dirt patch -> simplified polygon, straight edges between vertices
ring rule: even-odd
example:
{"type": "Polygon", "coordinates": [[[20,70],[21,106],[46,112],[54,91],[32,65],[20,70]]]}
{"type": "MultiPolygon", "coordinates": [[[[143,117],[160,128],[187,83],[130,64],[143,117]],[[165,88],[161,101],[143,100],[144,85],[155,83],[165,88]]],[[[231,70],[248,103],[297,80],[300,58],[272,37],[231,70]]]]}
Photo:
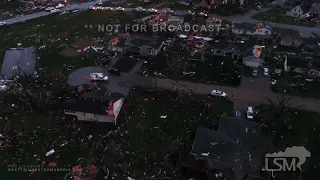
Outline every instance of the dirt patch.
{"type": "Polygon", "coordinates": [[[85,52],[82,50],[88,46],[92,45],[92,41],[90,39],[82,38],[77,40],[73,43],[73,47],[69,47],[64,49],[60,52],[61,55],[69,57],[81,57],[85,55],[85,52]]]}

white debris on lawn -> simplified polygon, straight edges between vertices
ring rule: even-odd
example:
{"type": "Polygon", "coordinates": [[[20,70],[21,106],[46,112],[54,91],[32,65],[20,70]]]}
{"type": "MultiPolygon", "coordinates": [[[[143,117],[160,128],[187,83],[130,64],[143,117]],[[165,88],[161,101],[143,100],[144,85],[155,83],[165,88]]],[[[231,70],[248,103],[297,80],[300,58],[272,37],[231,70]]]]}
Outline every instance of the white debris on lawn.
{"type": "Polygon", "coordinates": [[[159,117],[162,119],[166,119],[167,117],[167,115],[163,115],[159,117]]]}
{"type": "Polygon", "coordinates": [[[129,180],[136,180],[134,178],[128,177],[126,178],[129,180]]]}
{"type": "Polygon", "coordinates": [[[208,152],[206,153],[201,153],[202,156],[209,156],[210,153],[208,152]]]}

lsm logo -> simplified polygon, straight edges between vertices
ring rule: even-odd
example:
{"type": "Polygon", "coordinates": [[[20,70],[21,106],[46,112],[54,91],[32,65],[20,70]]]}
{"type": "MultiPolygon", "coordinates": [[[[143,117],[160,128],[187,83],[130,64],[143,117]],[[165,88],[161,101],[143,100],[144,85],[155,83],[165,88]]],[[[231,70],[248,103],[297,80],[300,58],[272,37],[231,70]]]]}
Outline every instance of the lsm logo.
{"type": "Polygon", "coordinates": [[[288,148],[283,152],[281,151],[277,153],[275,153],[269,154],[271,153],[266,154],[265,159],[265,170],[274,172],[279,171],[296,171],[298,167],[299,171],[303,171],[301,166],[306,162],[306,159],[311,157],[311,154],[305,147],[301,146],[294,146],[290,148],[288,148]]]}

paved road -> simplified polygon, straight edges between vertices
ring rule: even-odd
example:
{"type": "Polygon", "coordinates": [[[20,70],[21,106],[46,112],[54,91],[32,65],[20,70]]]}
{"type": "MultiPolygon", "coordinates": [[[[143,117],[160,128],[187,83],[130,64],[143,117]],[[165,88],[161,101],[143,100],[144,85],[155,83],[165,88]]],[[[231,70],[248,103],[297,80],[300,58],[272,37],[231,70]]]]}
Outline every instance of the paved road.
{"type": "MultiPolygon", "coordinates": [[[[119,82],[124,82],[126,88],[139,85],[139,86],[152,87],[160,87],[165,89],[169,89],[176,90],[177,88],[180,90],[189,92],[191,88],[198,94],[208,94],[214,89],[225,91],[229,96],[233,95],[234,97],[235,110],[243,111],[246,107],[250,106],[254,107],[263,104],[270,104],[267,97],[271,99],[274,103],[278,103],[278,99],[281,95],[271,92],[261,92],[249,89],[250,88],[237,88],[206,84],[201,84],[182,81],[176,82],[178,81],[164,79],[160,78],[140,76],[136,75],[128,74],[124,74],[121,76],[115,79],[119,82]]],[[[312,111],[316,112],[320,112],[320,100],[315,99],[298,97],[294,96],[288,106],[294,108],[300,107],[300,109],[312,111]]]]}
{"type": "MultiPolygon", "coordinates": [[[[258,22],[260,21],[252,19],[251,16],[255,14],[260,12],[264,12],[270,9],[271,8],[263,8],[258,11],[256,10],[252,10],[249,12],[243,15],[230,16],[226,16],[210,15],[211,16],[220,17],[218,18],[232,20],[236,22],[259,23],[258,22]]],[[[298,30],[301,33],[306,36],[310,36],[312,32],[316,33],[320,35],[320,28],[308,27],[299,26],[283,24],[269,22],[273,27],[277,27],[281,28],[292,29],[298,30]]],[[[20,22],[23,22],[27,20],[36,18],[44,16],[51,14],[50,12],[38,12],[40,13],[36,13],[24,16],[6,20],[7,24],[12,24],[20,22]]],[[[93,6],[99,2],[100,1],[92,1],[94,2],[90,2],[79,4],[73,4],[68,7],[68,9],[72,10],[73,9],[82,9],[86,10],[87,9],[91,6],[93,6]]],[[[283,3],[287,0],[277,0],[271,4],[271,6],[280,5],[285,4],[283,3]]],[[[183,11],[175,10],[174,12],[179,14],[180,13],[186,13],[183,11]]],[[[125,11],[131,11],[134,9],[132,8],[125,8],[125,11]]],[[[158,10],[159,13],[162,10],[158,10]]],[[[107,0],[102,0],[105,1],[109,1],[107,0]]]]}
{"type": "MultiPolygon", "coordinates": [[[[6,20],[4,21],[6,21],[8,25],[17,23],[26,21],[27,20],[33,19],[49,15],[52,13],[48,12],[37,12],[39,13],[35,13],[27,15],[14,18],[6,20]]],[[[96,4],[100,1],[91,1],[93,2],[89,2],[78,4],[72,4],[69,6],[65,8],[71,10],[77,9],[81,9],[86,10],[91,6],[97,5],[96,4]]],[[[107,0],[101,0],[104,1],[109,1],[107,0]]]]}

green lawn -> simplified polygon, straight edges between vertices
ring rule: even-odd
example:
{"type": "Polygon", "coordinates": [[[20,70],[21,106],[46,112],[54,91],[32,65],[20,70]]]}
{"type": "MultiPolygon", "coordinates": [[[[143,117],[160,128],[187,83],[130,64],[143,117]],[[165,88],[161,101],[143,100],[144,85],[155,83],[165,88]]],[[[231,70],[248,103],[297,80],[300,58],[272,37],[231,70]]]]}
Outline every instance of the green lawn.
{"type": "MultiPolygon", "coordinates": [[[[262,119],[266,126],[266,131],[273,145],[269,147],[270,154],[271,153],[280,151],[284,151],[286,147],[299,146],[304,146],[307,150],[311,152],[311,158],[308,158],[306,162],[302,167],[303,168],[302,179],[311,180],[318,175],[318,170],[317,166],[320,159],[319,153],[320,147],[317,142],[319,141],[320,133],[320,114],[315,113],[311,112],[294,109],[286,109],[282,111],[274,107],[268,106],[264,106],[259,109],[260,110],[256,117],[262,118],[262,119]]],[[[299,175],[299,172],[291,172],[289,173],[282,173],[285,175],[279,179],[298,179],[299,175]]]]}
{"type": "Polygon", "coordinates": [[[115,68],[119,69],[120,72],[128,72],[137,64],[138,60],[133,58],[127,57],[121,57],[113,66],[113,68],[115,68]]]}

